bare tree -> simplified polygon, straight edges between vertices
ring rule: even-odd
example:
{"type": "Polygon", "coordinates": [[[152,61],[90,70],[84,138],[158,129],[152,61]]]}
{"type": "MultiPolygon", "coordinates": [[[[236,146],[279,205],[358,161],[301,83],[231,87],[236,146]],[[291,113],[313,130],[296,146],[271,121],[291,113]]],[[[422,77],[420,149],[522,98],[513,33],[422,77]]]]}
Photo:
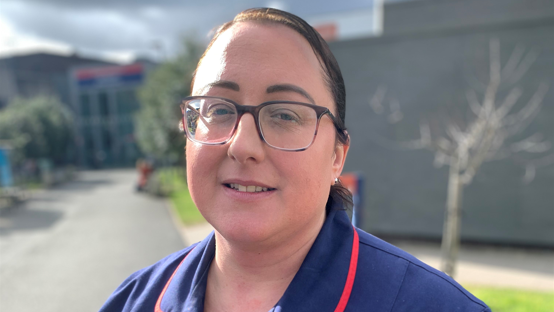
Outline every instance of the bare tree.
{"type": "MultiPolygon", "coordinates": [[[[466,126],[453,119],[447,120],[441,133],[432,133],[429,123],[420,122],[420,138],[412,141],[393,143],[405,149],[426,149],[435,153],[435,167],[450,166],[446,210],[442,241],[442,259],[441,270],[453,277],[460,241],[460,218],[464,186],[470,184],[483,162],[511,157],[522,164],[526,169],[524,180],[527,184],[534,178],[536,169],[554,163],[554,153],[531,161],[517,156],[524,152],[543,154],[551,149],[552,142],[546,141],[541,133],[536,133],[522,140],[516,140],[531,123],[539,112],[548,87],[545,83],[540,84],[534,94],[520,110],[514,112],[514,108],[521,98],[523,91],[517,84],[537,58],[538,53],[531,51],[525,52],[524,47],[516,47],[504,67],[501,66],[499,40],[490,40],[490,56],[489,81],[485,85],[485,92],[480,101],[476,91],[472,90],[467,91],[466,96],[472,117],[466,126]],[[498,99],[500,86],[512,86],[504,99],[498,99]]],[[[403,118],[398,101],[394,98],[386,100],[386,86],[380,86],[368,103],[376,114],[388,113],[388,122],[395,123],[403,118]]]]}

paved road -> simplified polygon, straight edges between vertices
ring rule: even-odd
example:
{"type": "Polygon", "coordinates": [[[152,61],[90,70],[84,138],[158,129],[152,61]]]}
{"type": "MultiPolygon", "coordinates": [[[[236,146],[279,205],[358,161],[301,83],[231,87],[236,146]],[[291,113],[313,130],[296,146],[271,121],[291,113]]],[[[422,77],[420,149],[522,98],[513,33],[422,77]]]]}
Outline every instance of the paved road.
{"type": "Polygon", "coordinates": [[[131,273],[153,263],[167,255],[184,247],[183,243],[171,220],[164,201],[133,192],[134,171],[108,171],[82,172],[76,180],[54,189],[35,194],[25,205],[0,212],[0,311],[39,311],[43,312],[84,311],[97,311],[113,290],[131,273]]]}

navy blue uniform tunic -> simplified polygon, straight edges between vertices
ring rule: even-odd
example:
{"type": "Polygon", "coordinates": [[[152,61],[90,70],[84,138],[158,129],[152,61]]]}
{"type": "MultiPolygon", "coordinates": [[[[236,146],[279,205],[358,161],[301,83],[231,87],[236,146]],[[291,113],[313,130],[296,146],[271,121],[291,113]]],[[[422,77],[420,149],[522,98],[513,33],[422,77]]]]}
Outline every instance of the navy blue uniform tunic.
{"type": "MultiPolygon", "coordinates": [[[[275,312],[299,311],[385,311],[389,312],[408,311],[457,311],[474,312],[491,311],[486,305],[445,274],[430,267],[409,254],[357,228],[353,228],[346,213],[339,209],[331,209],[318,236],[297,273],[282,297],[271,310],[275,312]]],[[[131,275],[110,297],[100,311],[147,311],[152,312],[203,311],[208,271],[215,254],[215,238],[213,232],[202,241],[167,257],[155,264],[131,275]]]]}

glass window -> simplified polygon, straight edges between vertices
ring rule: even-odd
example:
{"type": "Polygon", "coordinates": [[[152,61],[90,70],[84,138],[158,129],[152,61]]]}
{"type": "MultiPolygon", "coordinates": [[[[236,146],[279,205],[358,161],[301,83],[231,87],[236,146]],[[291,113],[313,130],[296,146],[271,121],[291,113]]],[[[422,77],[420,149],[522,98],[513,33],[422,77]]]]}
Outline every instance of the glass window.
{"type": "Polygon", "coordinates": [[[101,94],[100,92],[98,96],[99,112],[101,117],[107,117],[109,116],[108,97],[107,93],[103,92],[101,94]]]}
{"type": "Polygon", "coordinates": [[[81,116],[84,117],[89,117],[91,116],[90,103],[90,98],[88,94],[81,94],[80,98],[81,110],[81,116]]]}

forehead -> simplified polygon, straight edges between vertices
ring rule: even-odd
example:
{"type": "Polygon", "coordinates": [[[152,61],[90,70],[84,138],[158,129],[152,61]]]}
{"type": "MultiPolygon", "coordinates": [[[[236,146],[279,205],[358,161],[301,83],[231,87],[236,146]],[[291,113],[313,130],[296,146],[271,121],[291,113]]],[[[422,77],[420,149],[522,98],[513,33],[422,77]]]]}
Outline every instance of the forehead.
{"type": "Polygon", "coordinates": [[[312,92],[321,92],[321,87],[325,88],[325,83],[321,66],[313,50],[305,38],[292,29],[282,25],[270,23],[249,22],[237,23],[222,33],[207,52],[198,68],[195,79],[193,94],[199,95],[200,88],[218,80],[229,80],[237,82],[243,89],[243,84],[251,85],[254,81],[259,86],[281,83],[295,84],[303,88],[312,89],[312,92]]]}

